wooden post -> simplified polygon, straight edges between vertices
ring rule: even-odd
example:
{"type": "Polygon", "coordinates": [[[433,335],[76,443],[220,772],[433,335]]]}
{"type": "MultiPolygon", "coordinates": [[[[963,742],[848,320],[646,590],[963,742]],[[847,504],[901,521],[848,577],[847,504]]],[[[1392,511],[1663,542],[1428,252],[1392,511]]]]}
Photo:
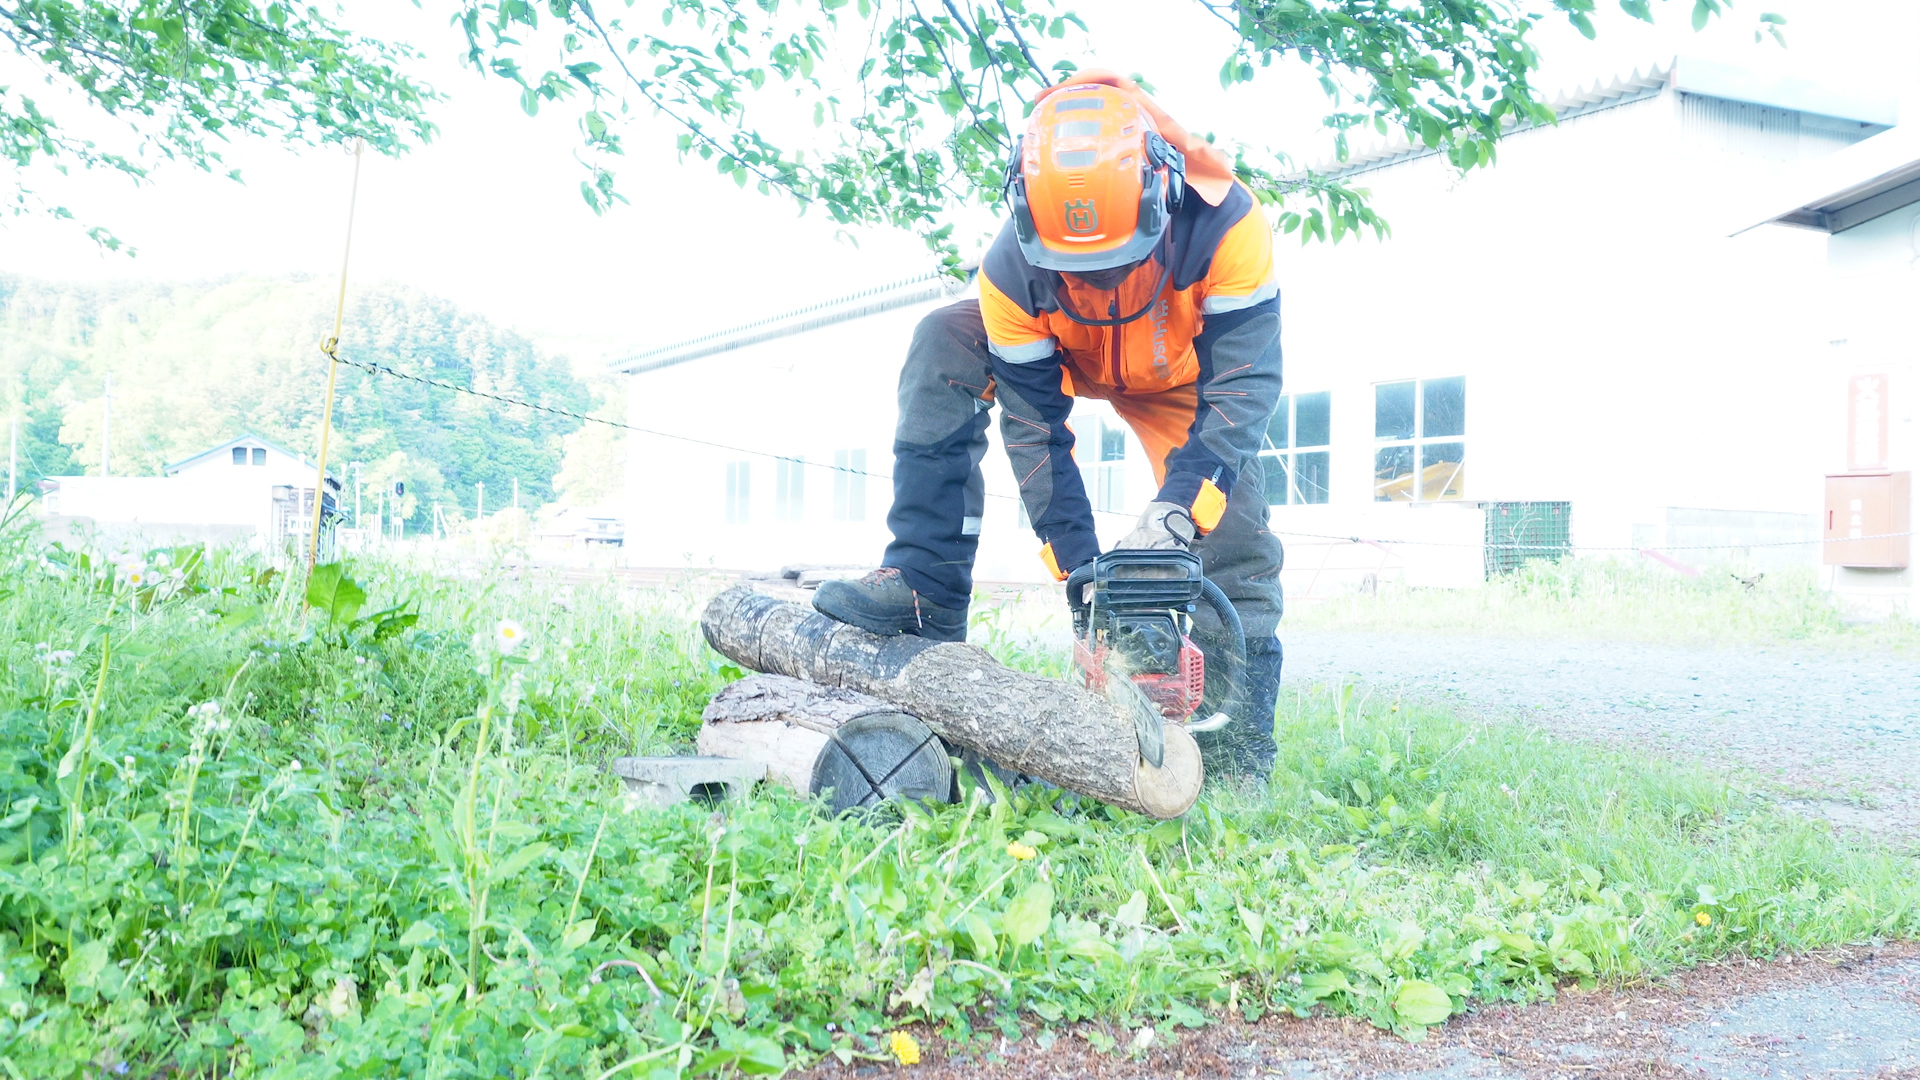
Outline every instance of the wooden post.
{"type": "Polygon", "coordinates": [[[804,607],[736,586],[713,598],[702,616],[702,629],[711,647],[742,666],[870,695],[920,719],[950,744],[979,752],[1002,765],[1111,804],[1162,819],[1181,816],[1197,800],[1203,777],[1198,747],[1187,730],[1150,714],[1140,722],[1161,723],[1165,746],[1161,767],[1149,765],[1140,756],[1135,711],[1149,707],[1137,694],[1097,695],[1074,683],[1007,669],[977,647],[907,636],[883,637],[837,622],[804,607]]]}

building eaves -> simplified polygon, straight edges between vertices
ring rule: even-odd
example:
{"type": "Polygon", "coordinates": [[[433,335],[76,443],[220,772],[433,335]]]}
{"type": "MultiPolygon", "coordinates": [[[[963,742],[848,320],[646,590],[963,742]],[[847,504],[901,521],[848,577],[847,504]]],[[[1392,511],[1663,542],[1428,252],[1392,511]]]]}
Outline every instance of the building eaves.
{"type": "Polygon", "coordinates": [[[1895,128],[1802,166],[1755,212],[1745,217],[1731,233],[1735,236],[1764,224],[1778,224],[1837,233],[1920,202],[1920,126],[1895,128]]]}
{"type": "MultiPolygon", "coordinates": [[[[611,364],[615,372],[639,374],[660,369],[900,308],[955,295],[965,289],[967,278],[958,279],[940,270],[721,330],[692,339],[629,355],[611,364]]],[[[967,267],[969,279],[973,267],[967,267]]]]}

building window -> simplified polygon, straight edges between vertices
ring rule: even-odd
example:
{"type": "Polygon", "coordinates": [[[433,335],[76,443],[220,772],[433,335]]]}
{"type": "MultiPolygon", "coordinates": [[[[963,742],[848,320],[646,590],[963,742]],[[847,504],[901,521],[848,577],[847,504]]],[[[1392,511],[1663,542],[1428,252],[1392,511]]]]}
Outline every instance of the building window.
{"type": "Polygon", "coordinates": [[[1092,492],[1094,508],[1099,511],[1125,512],[1125,468],[1127,444],[1125,427],[1102,419],[1098,431],[1098,453],[1093,476],[1092,492]]]}
{"type": "Polygon", "coordinates": [[[798,458],[784,458],[776,460],[775,514],[777,520],[795,522],[804,520],[804,486],[805,460],[798,458]]]}
{"type": "Polygon", "coordinates": [[[243,447],[234,447],[231,452],[232,458],[232,464],[238,466],[244,466],[247,462],[247,449],[243,447]]]}
{"type": "Polygon", "coordinates": [[[1270,505],[1327,503],[1329,498],[1330,451],[1330,392],[1283,395],[1269,424],[1262,454],[1266,498],[1270,505]]]}
{"type": "Polygon", "coordinates": [[[865,521],[866,453],[864,449],[847,449],[834,452],[834,520],[841,522],[865,521]]]}
{"type": "Polygon", "coordinates": [[[726,469],[725,504],[724,519],[727,523],[746,523],[749,519],[750,497],[750,461],[727,462],[726,469]]]}
{"type": "Polygon", "coordinates": [[[251,462],[253,466],[265,466],[267,462],[267,451],[263,448],[253,448],[251,451],[251,462]]]}
{"type": "Polygon", "coordinates": [[[1457,500],[1464,497],[1465,420],[1466,398],[1464,377],[1414,380],[1376,385],[1376,416],[1375,501],[1424,501],[1457,500]]]}

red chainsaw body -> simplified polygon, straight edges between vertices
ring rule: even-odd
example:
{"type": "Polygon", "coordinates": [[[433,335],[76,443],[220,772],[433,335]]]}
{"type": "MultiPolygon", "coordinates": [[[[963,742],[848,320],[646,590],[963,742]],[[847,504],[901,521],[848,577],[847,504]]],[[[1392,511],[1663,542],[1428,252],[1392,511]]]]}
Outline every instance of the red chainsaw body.
{"type": "MultiPolygon", "coordinates": [[[[1160,711],[1165,718],[1184,722],[1198,710],[1203,699],[1205,684],[1204,658],[1200,649],[1186,636],[1182,634],[1176,670],[1165,674],[1137,673],[1128,677],[1160,711]]],[[[1112,649],[1104,644],[1091,644],[1084,638],[1075,642],[1075,662],[1085,676],[1087,689],[1104,693],[1109,673],[1112,649]]]]}

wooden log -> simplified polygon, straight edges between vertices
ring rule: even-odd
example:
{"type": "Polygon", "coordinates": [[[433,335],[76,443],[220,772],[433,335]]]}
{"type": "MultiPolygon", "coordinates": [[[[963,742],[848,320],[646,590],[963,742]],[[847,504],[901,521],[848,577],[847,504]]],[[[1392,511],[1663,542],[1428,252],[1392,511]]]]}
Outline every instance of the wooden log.
{"type": "Polygon", "coordinates": [[[777,674],[755,674],[723,688],[708,704],[696,745],[700,754],[751,760],[765,765],[768,777],[802,794],[825,797],[834,813],[857,807],[870,807],[896,797],[945,802],[952,798],[953,778],[947,750],[926,724],[882,700],[842,688],[828,687],[777,674]]]}
{"type": "Polygon", "coordinates": [[[1005,766],[1106,802],[1165,820],[1183,814],[1196,800],[1204,780],[1198,748],[1188,731],[1153,714],[1138,693],[1102,696],[1073,683],[1007,669],[977,647],[906,636],[884,637],[837,622],[807,608],[736,586],[713,598],[702,616],[702,629],[712,648],[743,666],[872,696],[920,719],[949,743],[979,752],[1005,766]],[[1165,748],[1158,768],[1142,759],[1135,723],[1160,724],[1165,748]]]}

